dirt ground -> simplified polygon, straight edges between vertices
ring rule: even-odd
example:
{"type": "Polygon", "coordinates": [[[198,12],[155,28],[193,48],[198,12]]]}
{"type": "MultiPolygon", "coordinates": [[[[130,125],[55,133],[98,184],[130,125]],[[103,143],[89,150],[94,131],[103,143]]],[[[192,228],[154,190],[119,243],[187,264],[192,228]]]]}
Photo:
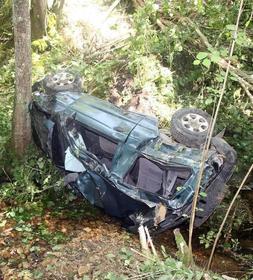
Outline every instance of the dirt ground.
{"type": "MultiPolygon", "coordinates": [[[[70,280],[93,279],[114,279],[111,275],[124,275],[129,279],[138,274],[140,265],[145,259],[134,251],[140,252],[140,245],[137,235],[129,233],[122,227],[119,221],[106,215],[101,211],[94,208],[88,205],[82,215],[73,216],[73,213],[78,213],[79,209],[83,209],[85,203],[78,201],[74,201],[72,206],[68,209],[64,209],[56,216],[54,211],[47,211],[41,216],[36,216],[32,218],[30,222],[25,224],[30,224],[33,232],[29,232],[29,228],[23,227],[22,231],[12,219],[8,219],[5,225],[0,228],[0,279],[8,280],[21,279],[27,280],[34,279],[40,279],[57,280],[66,279],[70,280]],[[65,237],[61,239],[55,239],[56,234],[60,233],[65,237]],[[43,227],[38,234],[34,234],[43,227]]],[[[213,269],[218,272],[224,273],[230,276],[237,276],[243,273],[239,273],[242,269],[235,261],[228,257],[217,254],[215,257],[213,269]]],[[[155,246],[159,252],[162,244],[168,254],[175,257],[176,247],[172,231],[167,231],[162,234],[153,237],[155,246]]],[[[200,248],[196,240],[194,251],[196,263],[204,267],[208,259],[209,252],[200,248]]],[[[1,205],[1,210],[6,210],[6,205],[1,205]]],[[[182,233],[187,237],[187,231],[183,229],[182,233]]],[[[1,211],[2,217],[5,213],[1,211]]]]}
{"type": "MultiPolygon", "coordinates": [[[[59,232],[64,235],[64,239],[60,241],[52,242],[41,232],[37,235],[30,233],[31,238],[27,241],[24,237],[27,237],[27,229],[23,228],[20,232],[16,222],[11,219],[7,221],[0,231],[0,279],[6,280],[13,279],[83,279],[84,274],[90,279],[103,279],[108,272],[122,273],[126,273],[126,268],[124,264],[128,257],[129,247],[138,248],[138,237],[128,233],[120,227],[119,222],[105,215],[99,211],[94,214],[89,213],[85,216],[79,217],[76,219],[72,217],[66,217],[64,210],[59,217],[56,217],[50,212],[45,213],[43,217],[34,217],[31,222],[33,231],[36,231],[42,224],[46,230],[52,233],[59,232]]],[[[3,204],[1,209],[7,209],[3,204]]],[[[52,234],[52,240],[55,235],[52,234]]]]}

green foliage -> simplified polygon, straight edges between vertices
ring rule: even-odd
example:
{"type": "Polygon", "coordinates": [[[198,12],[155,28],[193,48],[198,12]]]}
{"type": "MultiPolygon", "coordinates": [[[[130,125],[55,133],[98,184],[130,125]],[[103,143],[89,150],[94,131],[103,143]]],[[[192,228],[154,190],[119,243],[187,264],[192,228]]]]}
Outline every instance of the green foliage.
{"type": "Polygon", "coordinates": [[[39,152],[32,147],[22,160],[18,162],[14,162],[12,168],[9,166],[9,170],[12,175],[11,182],[2,184],[0,190],[0,203],[6,205],[4,213],[0,213],[1,215],[0,229],[4,227],[8,223],[12,223],[14,232],[17,232],[23,244],[29,244],[35,240],[44,240],[48,245],[52,246],[66,241],[68,237],[61,231],[56,229],[52,230],[47,222],[45,217],[51,217],[55,219],[63,217],[77,220],[83,219],[85,217],[95,217],[99,212],[91,206],[86,204],[84,200],[80,203],[76,203],[77,198],[73,191],[66,188],[63,185],[62,175],[51,162],[48,158],[43,157],[39,152]]]}
{"type": "Polygon", "coordinates": [[[22,160],[22,162],[13,162],[13,168],[11,171],[13,177],[11,182],[3,185],[0,190],[0,197],[5,201],[14,199],[19,202],[33,201],[36,196],[41,193],[49,189],[53,188],[56,190],[62,188],[62,181],[60,178],[59,173],[52,164],[50,160],[42,157],[33,148],[29,152],[22,160]]]}
{"type": "MultiPolygon", "coordinates": [[[[127,277],[124,275],[117,275],[114,273],[108,273],[104,279],[132,279],[136,278],[149,279],[169,280],[170,279],[187,279],[198,280],[203,279],[204,272],[197,267],[187,268],[182,262],[175,259],[170,256],[162,249],[164,253],[162,253],[164,257],[162,259],[158,258],[152,258],[152,256],[146,257],[148,258],[141,262],[140,261],[136,262],[136,257],[132,254],[127,254],[127,259],[129,263],[134,264],[134,262],[137,267],[136,271],[134,271],[134,267],[132,264],[131,274],[133,275],[127,277]]],[[[209,274],[210,279],[214,279],[219,280],[223,278],[215,274],[209,274]]],[[[122,261],[125,263],[125,259],[123,257],[122,261]]]]}
{"type": "Polygon", "coordinates": [[[173,258],[169,257],[168,256],[165,260],[161,261],[145,261],[143,265],[142,265],[140,269],[143,274],[145,273],[148,274],[148,279],[181,279],[201,279],[203,275],[203,272],[194,269],[190,269],[184,266],[183,263],[178,261],[173,258]]]}
{"type": "Polygon", "coordinates": [[[2,63],[6,58],[6,53],[8,53],[8,50],[13,40],[12,23],[11,21],[12,17],[12,1],[10,0],[1,0],[0,3],[0,32],[1,36],[0,41],[0,66],[2,63]]]}
{"type": "Polygon", "coordinates": [[[7,63],[0,68],[0,160],[0,177],[2,173],[2,169],[6,155],[7,151],[6,149],[6,145],[10,140],[11,123],[11,119],[13,107],[14,84],[14,60],[10,58],[7,63]]]}
{"type": "MultiPolygon", "coordinates": [[[[175,70],[174,81],[177,80],[176,85],[176,91],[182,96],[181,101],[186,106],[196,106],[204,109],[211,113],[217,101],[220,92],[221,84],[224,79],[224,71],[219,68],[217,64],[219,60],[228,56],[228,46],[231,42],[235,26],[234,25],[237,15],[239,2],[231,3],[229,11],[224,11],[224,2],[212,1],[199,10],[195,5],[188,5],[186,8],[180,5],[170,6],[169,11],[173,14],[171,18],[178,16],[182,19],[182,15],[191,18],[191,14],[195,13],[194,23],[200,28],[209,41],[215,47],[212,49],[207,49],[205,45],[200,46],[194,42],[199,42],[199,38],[192,25],[187,26],[176,23],[180,34],[183,34],[184,40],[182,43],[184,51],[176,59],[172,65],[172,70],[175,70]]],[[[225,139],[235,148],[238,153],[238,167],[237,171],[243,171],[253,160],[253,154],[249,144],[252,142],[253,129],[252,116],[253,118],[252,105],[243,91],[239,89],[238,82],[230,75],[218,120],[219,129],[226,127],[225,139]]],[[[249,71],[252,60],[251,50],[253,45],[252,36],[248,29],[248,27],[253,25],[249,21],[251,10],[250,2],[246,1],[238,34],[232,63],[237,65],[244,70],[249,71]]]]}
{"type": "Polygon", "coordinates": [[[205,234],[203,234],[199,236],[200,244],[203,244],[206,249],[212,246],[214,242],[215,238],[217,234],[217,232],[212,231],[214,230],[210,230],[205,234]]]}
{"type": "MultiPolygon", "coordinates": [[[[253,217],[251,212],[250,207],[246,200],[239,197],[235,206],[232,210],[229,216],[221,234],[220,241],[221,247],[224,249],[229,249],[233,251],[238,251],[240,248],[240,240],[238,240],[238,236],[240,239],[240,234],[242,229],[245,225],[253,223],[253,217]]],[[[216,209],[215,213],[211,216],[207,222],[202,228],[199,237],[200,244],[203,244],[205,248],[210,248],[213,244],[220,226],[224,218],[224,213],[225,213],[232,198],[232,192],[226,197],[224,202],[216,209]]]]}
{"type": "Polygon", "coordinates": [[[173,78],[171,70],[168,67],[172,61],[174,53],[182,50],[178,39],[173,42],[168,40],[169,36],[177,37],[175,27],[173,30],[169,28],[163,31],[158,31],[157,26],[154,24],[159,17],[158,8],[154,1],[146,1],[145,6],[142,8],[137,9],[133,16],[135,35],[129,39],[129,45],[121,50],[119,54],[128,58],[127,69],[134,78],[134,86],[136,90],[145,89],[147,87],[151,88],[154,95],[159,95],[167,97],[169,102],[174,102],[174,95],[173,78]],[[165,65],[163,65],[163,61],[166,61],[165,65]]]}
{"type": "MultiPolygon", "coordinates": [[[[31,203],[27,201],[23,206],[13,207],[8,209],[5,214],[5,218],[3,221],[11,220],[15,221],[14,231],[19,233],[23,244],[29,244],[33,239],[39,238],[48,242],[52,246],[56,244],[61,243],[66,240],[67,237],[60,231],[55,231],[49,230],[48,226],[42,221],[35,224],[31,221],[37,217],[41,217],[45,213],[45,208],[43,204],[39,202],[35,202],[31,203]]],[[[35,247],[30,250],[35,250],[40,247],[35,247]]]]}
{"type": "Polygon", "coordinates": [[[131,266],[133,258],[133,254],[132,253],[129,249],[125,248],[122,248],[120,252],[120,257],[124,264],[124,266],[131,266]]]}
{"type": "MultiPolygon", "coordinates": [[[[207,5],[197,5],[192,4],[186,5],[179,2],[169,4],[163,0],[159,7],[154,1],[146,1],[144,7],[138,8],[133,15],[135,34],[129,41],[130,45],[126,49],[121,51],[128,59],[128,68],[134,79],[136,88],[144,88],[147,83],[152,84],[151,88],[154,95],[164,96],[164,88],[169,98],[165,99],[169,106],[173,106],[175,102],[180,102],[185,106],[195,106],[205,109],[211,114],[216,103],[224,77],[225,72],[216,65],[219,60],[228,56],[228,46],[231,42],[235,26],[234,25],[238,12],[239,2],[229,4],[213,0],[207,5]],[[190,18],[195,14],[194,22],[202,31],[214,48],[208,50],[205,45],[200,46],[198,36],[193,26],[182,24],[184,16],[190,18]],[[167,67],[171,73],[167,80],[161,79],[159,68],[167,67]],[[157,23],[161,16],[160,10],[167,22],[162,28],[158,28],[157,23]],[[224,5],[229,5],[229,9],[224,10],[224,5]]],[[[237,171],[242,172],[253,160],[253,154],[251,146],[253,132],[252,111],[252,105],[243,91],[239,91],[238,82],[230,76],[219,116],[218,123],[220,129],[226,127],[225,139],[237,150],[239,163],[237,171]]],[[[249,28],[253,23],[249,21],[251,12],[250,2],[246,1],[236,43],[233,59],[233,63],[238,64],[240,68],[247,71],[251,69],[252,61],[251,49],[253,45],[252,38],[249,28]]]]}
{"type": "Polygon", "coordinates": [[[94,61],[89,64],[85,64],[83,65],[83,69],[78,68],[83,71],[79,72],[85,77],[84,82],[84,90],[87,92],[91,92],[96,95],[102,98],[104,98],[108,97],[109,89],[113,82],[113,80],[116,75],[118,68],[122,67],[122,62],[119,60],[106,60],[102,62],[96,61],[94,61]]]}

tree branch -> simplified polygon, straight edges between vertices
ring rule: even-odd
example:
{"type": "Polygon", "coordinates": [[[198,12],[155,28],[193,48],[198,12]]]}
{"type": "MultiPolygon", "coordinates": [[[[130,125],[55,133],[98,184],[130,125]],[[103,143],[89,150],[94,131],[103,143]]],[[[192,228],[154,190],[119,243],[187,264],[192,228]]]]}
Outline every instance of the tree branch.
{"type": "MultiPolygon", "coordinates": [[[[237,68],[230,64],[229,69],[230,69],[230,73],[237,79],[239,83],[246,93],[252,103],[253,103],[253,96],[250,92],[251,89],[253,92],[253,77],[249,75],[245,72],[240,69],[237,68]]],[[[209,42],[206,36],[202,33],[198,27],[192,20],[188,18],[184,18],[184,20],[188,22],[194,28],[196,32],[199,36],[203,44],[209,49],[214,49],[212,45],[209,42]]],[[[228,63],[225,59],[221,58],[221,59],[217,61],[217,63],[221,68],[226,69],[227,69],[228,65],[228,63]]]]}
{"type": "Polygon", "coordinates": [[[249,89],[250,87],[253,91],[253,89],[252,85],[251,85],[247,83],[241,78],[238,76],[237,75],[237,79],[240,84],[246,93],[253,105],[253,95],[250,93],[249,89]]]}
{"type": "MultiPolygon", "coordinates": [[[[244,90],[252,103],[253,103],[253,96],[251,92],[249,91],[253,91],[253,76],[250,75],[246,72],[230,64],[229,66],[230,72],[238,81],[241,86],[244,90]]],[[[210,42],[209,42],[207,37],[203,34],[198,26],[189,18],[178,15],[178,16],[175,17],[177,18],[179,22],[184,22],[191,26],[195,31],[206,48],[210,50],[215,50],[215,46],[214,48],[210,42]]],[[[159,19],[157,19],[156,23],[162,31],[168,24],[169,20],[168,21],[162,13],[159,19]]],[[[221,68],[226,70],[228,67],[228,62],[226,59],[222,58],[216,62],[221,68]]],[[[135,7],[141,7],[145,4],[143,0],[132,0],[134,3],[135,7]]]]}
{"type": "MultiPolygon", "coordinates": [[[[183,17],[183,21],[187,21],[195,30],[195,31],[199,36],[203,44],[209,49],[215,49],[209,42],[207,38],[200,30],[196,24],[189,18],[185,17],[184,19],[183,17]]],[[[242,78],[248,82],[248,83],[253,84],[253,77],[248,74],[240,69],[237,68],[232,65],[230,65],[230,72],[233,73],[234,73],[242,78]]],[[[228,63],[225,59],[221,59],[217,62],[218,64],[218,65],[224,69],[226,69],[228,65],[228,63]]]]}

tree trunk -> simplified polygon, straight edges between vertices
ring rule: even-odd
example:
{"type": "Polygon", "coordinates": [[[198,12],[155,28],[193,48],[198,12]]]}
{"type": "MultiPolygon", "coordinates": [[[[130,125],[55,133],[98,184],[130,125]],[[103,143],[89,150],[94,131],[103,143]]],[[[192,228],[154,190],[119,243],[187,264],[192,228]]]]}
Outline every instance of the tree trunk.
{"type": "Polygon", "coordinates": [[[42,38],[46,33],[46,26],[47,26],[46,22],[47,4],[47,0],[31,0],[31,16],[32,36],[32,40],[34,40],[42,38]]]}
{"type": "Polygon", "coordinates": [[[25,151],[30,141],[31,137],[31,133],[30,118],[28,110],[28,106],[31,99],[31,32],[30,13],[29,0],[13,0],[13,18],[14,34],[15,56],[15,70],[16,92],[15,100],[14,104],[13,121],[12,141],[14,150],[17,155],[21,156],[25,151]]]}
{"type": "Polygon", "coordinates": [[[59,28],[61,21],[63,8],[65,3],[65,0],[54,0],[53,4],[52,9],[51,9],[54,14],[55,12],[57,24],[57,28],[59,28]]]}
{"type": "Polygon", "coordinates": [[[57,15],[61,14],[62,12],[63,7],[65,2],[65,0],[54,0],[52,8],[52,11],[57,15]]]}

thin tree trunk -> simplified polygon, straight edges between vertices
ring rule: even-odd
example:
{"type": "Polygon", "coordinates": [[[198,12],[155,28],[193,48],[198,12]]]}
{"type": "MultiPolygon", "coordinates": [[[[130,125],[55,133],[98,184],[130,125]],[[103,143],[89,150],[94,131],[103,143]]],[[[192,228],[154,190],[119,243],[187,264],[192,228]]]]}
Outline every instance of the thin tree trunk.
{"type": "Polygon", "coordinates": [[[31,139],[31,132],[30,119],[28,109],[28,105],[31,99],[31,34],[30,13],[29,0],[13,0],[13,17],[14,33],[15,55],[15,70],[16,92],[15,100],[14,104],[13,121],[13,129],[12,134],[13,148],[17,155],[22,155],[25,151],[31,139]]]}
{"type": "Polygon", "coordinates": [[[54,0],[52,8],[52,12],[53,12],[57,15],[61,15],[62,13],[63,8],[65,1],[66,0],[54,0]]]}
{"type": "Polygon", "coordinates": [[[54,0],[53,5],[51,10],[54,14],[55,12],[57,24],[57,28],[59,28],[61,21],[62,17],[63,9],[65,2],[65,0],[54,0]]]}
{"type": "Polygon", "coordinates": [[[31,0],[31,20],[32,36],[32,40],[40,39],[41,38],[45,35],[46,35],[46,28],[47,24],[46,24],[47,4],[47,0],[31,0]]]}

